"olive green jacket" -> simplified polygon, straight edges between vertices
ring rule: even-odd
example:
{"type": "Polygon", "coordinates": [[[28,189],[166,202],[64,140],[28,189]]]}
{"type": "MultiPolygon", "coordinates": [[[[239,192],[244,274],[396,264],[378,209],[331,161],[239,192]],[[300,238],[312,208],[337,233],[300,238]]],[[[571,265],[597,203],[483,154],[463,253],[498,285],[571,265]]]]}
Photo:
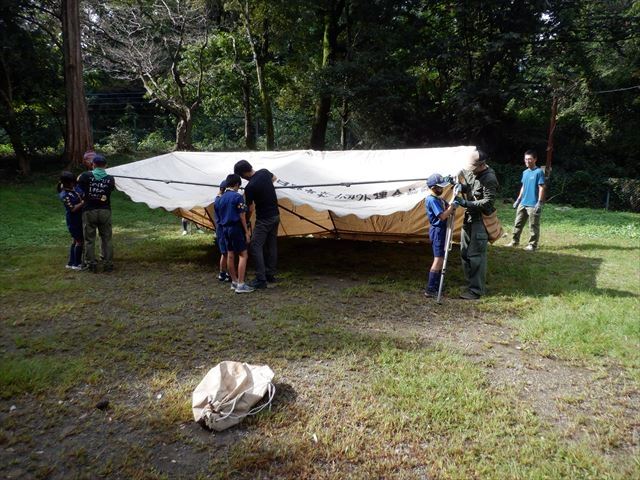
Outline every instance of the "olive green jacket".
{"type": "Polygon", "coordinates": [[[465,220],[470,221],[481,219],[482,212],[487,215],[491,214],[495,209],[495,202],[499,185],[494,170],[489,167],[476,175],[472,171],[462,170],[462,176],[465,182],[463,186],[462,192],[466,194],[467,203],[466,208],[465,220]]]}

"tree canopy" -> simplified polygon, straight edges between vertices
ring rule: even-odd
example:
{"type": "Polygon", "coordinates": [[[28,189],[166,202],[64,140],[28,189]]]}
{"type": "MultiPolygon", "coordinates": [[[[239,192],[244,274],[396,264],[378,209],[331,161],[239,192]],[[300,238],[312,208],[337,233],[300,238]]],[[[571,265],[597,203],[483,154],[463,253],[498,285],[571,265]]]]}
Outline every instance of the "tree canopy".
{"type": "MultiPolygon", "coordinates": [[[[474,144],[486,150],[498,162],[519,163],[524,149],[535,147],[544,158],[552,104],[556,98],[558,109],[554,148],[555,164],[569,170],[598,169],[611,176],[637,177],[640,137],[640,5],[632,0],[472,1],[297,0],[87,0],[80,3],[85,79],[95,144],[115,147],[114,134],[126,132],[132,145],[168,147],[167,140],[179,149],[393,148],[474,144]],[[105,117],[106,98],[112,107],[105,117]]],[[[3,48],[0,57],[0,124],[3,141],[19,159],[47,151],[60,151],[65,123],[60,97],[65,74],[60,67],[62,28],[29,0],[7,0],[0,11],[3,48]]]]}

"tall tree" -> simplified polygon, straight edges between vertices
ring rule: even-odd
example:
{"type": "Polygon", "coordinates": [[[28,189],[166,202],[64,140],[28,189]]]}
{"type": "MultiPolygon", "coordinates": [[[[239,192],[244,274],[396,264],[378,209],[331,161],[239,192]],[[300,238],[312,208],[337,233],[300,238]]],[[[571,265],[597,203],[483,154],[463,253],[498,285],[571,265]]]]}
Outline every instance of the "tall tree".
{"type": "Polygon", "coordinates": [[[266,65],[269,54],[270,28],[270,20],[267,12],[262,12],[262,15],[255,15],[250,0],[233,0],[229,6],[239,12],[242,23],[253,57],[256,73],[257,83],[261,106],[263,119],[265,123],[266,135],[266,146],[267,150],[273,150],[275,147],[275,135],[272,104],[268,81],[266,77],[266,65]]]}
{"type": "Polygon", "coordinates": [[[81,46],[81,29],[79,7],[80,0],[62,0],[62,28],[64,63],[64,70],[66,101],[65,154],[70,168],[80,165],[84,153],[93,144],[92,133],[85,96],[83,76],[83,64],[81,46]]]}
{"type": "MultiPolygon", "coordinates": [[[[325,70],[335,63],[338,50],[338,38],[340,31],[339,21],[345,7],[345,0],[328,0],[320,12],[323,25],[322,58],[321,68],[325,70]]],[[[331,108],[332,96],[330,92],[326,90],[321,93],[316,105],[312,126],[310,144],[311,148],[317,150],[324,150],[325,146],[327,125],[331,108]]]]}
{"type": "Polygon", "coordinates": [[[123,78],[140,80],[152,101],[156,102],[176,119],[176,150],[193,150],[192,135],[194,114],[202,104],[209,58],[206,53],[209,40],[210,23],[206,7],[198,0],[160,0],[156,1],[140,1],[132,5],[116,2],[95,4],[92,9],[90,42],[95,55],[93,59],[95,65],[123,78]]]}
{"type": "Polygon", "coordinates": [[[40,148],[50,148],[58,145],[63,134],[64,126],[60,117],[64,108],[63,95],[63,84],[59,65],[62,63],[60,35],[61,24],[56,10],[47,8],[55,5],[36,4],[20,0],[5,0],[0,7],[0,107],[0,128],[4,129],[12,145],[18,164],[19,172],[24,175],[29,175],[31,171],[31,158],[40,148]]]}

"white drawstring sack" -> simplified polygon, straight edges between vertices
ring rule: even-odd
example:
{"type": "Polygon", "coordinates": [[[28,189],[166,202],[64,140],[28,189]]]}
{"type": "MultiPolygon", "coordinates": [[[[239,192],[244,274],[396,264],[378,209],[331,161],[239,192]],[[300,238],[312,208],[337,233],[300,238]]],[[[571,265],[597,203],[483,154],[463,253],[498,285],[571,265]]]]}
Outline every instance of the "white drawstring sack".
{"type": "Polygon", "coordinates": [[[275,394],[275,387],[272,382],[275,373],[266,365],[257,366],[239,362],[229,361],[223,361],[209,371],[194,391],[192,397],[192,409],[195,421],[203,424],[214,431],[221,431],[239,423],[246,416],[256,414],[265,408],[270,406],[275,394]],[[254,407],[266,395],[266,401],[261,405],[254,407]]]}

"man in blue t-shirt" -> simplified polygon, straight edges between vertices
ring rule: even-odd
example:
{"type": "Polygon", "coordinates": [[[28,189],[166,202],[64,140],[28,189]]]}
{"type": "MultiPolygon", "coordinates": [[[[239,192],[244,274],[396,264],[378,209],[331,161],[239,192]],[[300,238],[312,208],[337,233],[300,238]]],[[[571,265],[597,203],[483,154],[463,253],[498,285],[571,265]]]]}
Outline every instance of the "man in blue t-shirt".
{"type": "Polygon", "coordinates": [[[234,165],[234,173],[249,181],[244,190],[246,203],[249,209],[248,218],[250,218],[254,208],[256,216],[255,226],[252,232],[250,246],[250,254],[256,270],[256,278],[251,284],[252,288],[260,289],[267,288],[267,283],[273,283],[277,281],[275,277],[277,261],[277,234],[280,221],[278,204],[274,184],[276,177],[266,169],[255,171],[249,162],[245,160],[241,160],[234,165]]]}
{"type": "Polygon", "coordinates": [[[534,251],[538,248],[538,244],[540,235],[540,219],[545,197],[545,177],[542,169],[536,165],[537,159],[537,153],[533,150],[527,150],[524,155],[524,162],[528,169],[523,172],[521,182],[522,186],[513,207],[517,209],[512,240],[507,246],[516,247],[519,243],[521,234],[528,218],[529,219],[530,237],[525,250],[530,251],[534,251]]]}

